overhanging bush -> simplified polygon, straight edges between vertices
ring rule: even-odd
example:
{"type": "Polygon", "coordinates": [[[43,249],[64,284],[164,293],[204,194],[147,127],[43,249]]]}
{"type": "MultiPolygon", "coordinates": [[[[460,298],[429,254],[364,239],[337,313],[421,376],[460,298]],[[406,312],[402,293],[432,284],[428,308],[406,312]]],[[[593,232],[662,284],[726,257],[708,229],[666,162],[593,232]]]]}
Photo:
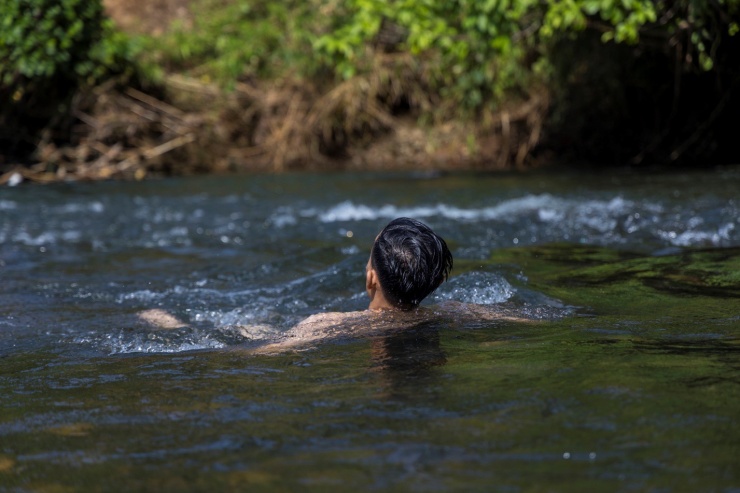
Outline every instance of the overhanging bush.
{"type": "Polygon", "coordinates": [[[123,71],[131,54],[131,47],[123,35],[115,33],[109,21],[105,19],[100,0],[0,0],[0,147],[5,151],[23,153],[34,146],[42,129],[58,128],[67,115],[66,109],[71,98],[80,85],[93,85],[110,73],[123,71]]]}

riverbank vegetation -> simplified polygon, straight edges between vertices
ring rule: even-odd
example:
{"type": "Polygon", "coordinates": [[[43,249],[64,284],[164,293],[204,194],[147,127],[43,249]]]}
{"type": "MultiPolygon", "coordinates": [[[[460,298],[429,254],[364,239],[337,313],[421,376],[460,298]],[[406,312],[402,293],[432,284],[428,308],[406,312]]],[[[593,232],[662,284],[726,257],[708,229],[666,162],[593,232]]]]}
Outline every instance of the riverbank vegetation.
{"type": "Polygon", "coordinates": [[[732,129],[740,106],[739,0],[694,1],[610,0],[395,0],[317,0],[274,2],[263,0],[149,0],[135,3],[112,0],[5,0],[0,19],[0,170],[4,181],[20,176],[41,181],[63,179],[142,178],[148,175],[222,171],[312,169],[500,169],[523,168],[558,162],[640,166],[671,165],[701,166],[740,161],[732,129]]]}

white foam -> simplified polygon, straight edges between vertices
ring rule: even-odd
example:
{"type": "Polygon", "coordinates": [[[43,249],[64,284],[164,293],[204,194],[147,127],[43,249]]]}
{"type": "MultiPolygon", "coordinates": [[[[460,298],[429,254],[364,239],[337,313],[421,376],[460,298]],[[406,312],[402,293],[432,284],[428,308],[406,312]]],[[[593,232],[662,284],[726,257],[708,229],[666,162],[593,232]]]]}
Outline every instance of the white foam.
{"type": "Polygon", "coordinates": [[[117,302],[121,303],[128,300],[147,301],[151,301],[161,299],[165,297],[166,293],[161,293],[154,292],[150,290],[139,290],[134,292],[126,293],[122,294],[117,297],[117,302]]]}
{"type": "Polygon", "coordinates": [[[17,207],[17,203],[13,201],[5,200],[0,200],[0,210],[15,210],[17,207]]]}
{"type": "Polygon", "coordinates": [[[247,325],[253,322],[257,314],[255,313],[246,312],[240,308],[228,311],[206,311],[192,310],[191,312],[192,320],[196,322],[204,322],[204,321],[212,323],[216,326],[232,326],[247,325]]]}
{"type": "Polygon", "coordinates": [[[86,213],[90,212],[95,213],[100,213],[104,212],[105,208],[103,204],[97,200],[93,202],[85,203],[71,203],[65,204],[57,209],[59,213],[67,214],[71,214],[86,213]]]}
{"type": "Polygon", "coordinates": [[[33,246],[47,245],[56,243],[58,237],[56,234],[49,232],[45,232],[39,235],[35,236],[30,235],[27,231],[20,231],[14,235],[13,240],[17,242],[22,243],[26,245],[33,246]]]}
{"type": "Polygon", "coordinates": [[[267,222],[272,225],[278,228],[282,228],[286,226],[291,226],[297,224],[298,221],[293,212],[289,207],[280,207],[268,218],[267,222]]]}
{"type": "Polygon", "coordinates": [[[435,292],[433,299],[437,302],[449,300],[485,305],[499,303],[509,300],[514,295],[515,290],[507,280],[498,274],[483,272],[468,272],[452,278],[435,292]]]}
{"type": "Polygon", "coordinates": [[[538,218],[543,222],[559,222],[561,221],[566,217],[563,211],[550,208],[543,208],[538,211],[538,218]]]}
{"type": "Polygon", "coordinates": [[[152,334],[130,334],[119,333],[104,338],[99,344],[111,354],[146,353],[176,353],[186,351],[209,349],[218,349],[226,347],[225,343],[212,338],[209,334],[193,334],[188,337],[173,337],[172,340],[152,334]]]}
{"type": "Polygon", "coordinates": [[[520,221],[523,216],[534,214],[539,221],[546,224],[555,224],[566,222],[575,230],[582,226],[602,233],[612,231],[625,216],[630,217],[638,209],[646,215],[659,214],[663,209],[659,204],[645,203],[636,204],[619,196],[603,200],[576,200],[557,197],[550,194],[537,194],[504,200],[497,204],[485,207],[467,208],[440,203],[405,207],[392,204],[375,205],[359,204],[349,200],[338,203],[323,210],[310,208],[297,210],[283,205],[275,210],[268,220],[269,224],[279,228],[299,224],[299,218],[316,218],[323,223],[359,221],[367,221],[400,217],[429,218],[439,218],[465,222],[490,221],[503,221],[509,223],[520,221]]]}
{"type": "Polygon", "coordinates": [[[448,219],[471,221],[484,219],[488,220],[503,218],[521,213],[535,211],[559,201],[547,193],[541,195],[529,195],[519,198],[507,200],[494,206],[479,208],[463,208],[442,204],[411,207],[400,207],[388,204],[378,207],[372,207],[347,201],[342,202],[317,215],[320,221],[326,223],[349,221],[388,219],[404,216],[418,218],[440,217],[448,219]]]}
{"type": "Polygon", "coordinates": [[[282,332],[271,325],[241,323],[232,325],[218,325],[206,329],[184,326],[180,328],[164,330],[160,329],[122,329],[76,337],[71,340],[76,343],[95,346],[102,350],[111,354],[144,353],[176,353],[186,351],[209,349],[218,349],[250,341],[272,341],[277,339],[282,332]]]}
{"type": "Polygon", "coordinates": [[[720,246],[726,241],[730,240],[730,234],[734,229],[734,223],[728,223],[721,226],[716,230],[688,230],[680,232],[673,230],[660,230],[657,232],[658,236],[675,246],[687,247],[696,246],[720,246]]]}

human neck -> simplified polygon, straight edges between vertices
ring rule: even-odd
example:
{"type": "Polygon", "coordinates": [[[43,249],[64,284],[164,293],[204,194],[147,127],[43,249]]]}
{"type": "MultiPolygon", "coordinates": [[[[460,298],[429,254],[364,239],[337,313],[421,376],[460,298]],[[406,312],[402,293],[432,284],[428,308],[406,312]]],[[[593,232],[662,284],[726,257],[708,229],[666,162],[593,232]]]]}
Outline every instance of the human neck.
{"type": "Polygon", "coordinates": [[[405,305],[399,306],[398,304],[394,304],[388,301],[388,300],[382,293],[381,291],[375,293],[375,295],[371,300],[368,309],[376,311],[410,311],[419,307],[414,305],[405,305]]]}
{"type": "Polygon", "coordinates": [[[389,302],[381,292],[377,292],[370,302],[368,309],[377,311],[392,310],[397,310],[398,308],[394,305],[389,302]]]}

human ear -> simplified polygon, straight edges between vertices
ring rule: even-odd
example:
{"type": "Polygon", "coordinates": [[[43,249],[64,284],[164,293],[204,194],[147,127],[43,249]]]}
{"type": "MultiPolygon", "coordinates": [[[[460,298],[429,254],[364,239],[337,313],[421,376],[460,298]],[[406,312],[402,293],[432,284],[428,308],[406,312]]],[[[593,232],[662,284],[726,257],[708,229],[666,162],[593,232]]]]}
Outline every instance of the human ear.
{"type": "Polygon", "coordinates": [[[377,287],[377,277],[376,272],[372,269],[368,269],[366,273],[366,289],[367,293],[371,300],[374,298],[377,287]]]}

